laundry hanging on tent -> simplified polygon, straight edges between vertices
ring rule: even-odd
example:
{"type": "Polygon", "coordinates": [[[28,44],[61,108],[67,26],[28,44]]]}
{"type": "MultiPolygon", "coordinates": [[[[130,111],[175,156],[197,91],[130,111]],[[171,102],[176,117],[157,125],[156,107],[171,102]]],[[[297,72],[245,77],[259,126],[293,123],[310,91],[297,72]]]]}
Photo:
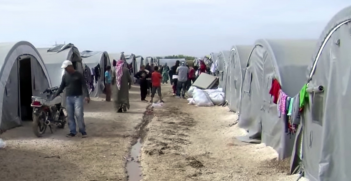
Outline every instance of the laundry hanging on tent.
{"type": "Polygon", "coordinates": [[[285,115],[286,111],[286,100],[287,96],[280,88],[279,92],[279,96],[278,96],[279,98],[277,102],[278,116],[281,117],[281,115],[285,115]]]}
{"type": "Polygon", "coordinates": [[[292,107],[291,120],[292,124],[298,125],[299,123],[300,125],[300,115],[301,117],[300,112],[301,114],[300,109],[300,94],[298,94],[294,97],[294,101],[292,106],[294,107],[292,107]]]}
{"type": "Polygon", "coordinates": [[[301,111],[302,111],[306,103],[307,104],[309,100],[309,95],[307,91],[307,84],[305,84],[300,91],[299,95],[300,94],[299,98],[300,100],[299,106],[300,110],[301,111]]]}
{"type": "Polygon", "coordinates": [[[269,92],[273,98],[273,103],[277,104],[278,98],[279,98],[279,94],[281,89],[281,86],[279,82],[277,81],[279,80],[273,79],[272,81],[272,85],[270,90],[269,92]]]}

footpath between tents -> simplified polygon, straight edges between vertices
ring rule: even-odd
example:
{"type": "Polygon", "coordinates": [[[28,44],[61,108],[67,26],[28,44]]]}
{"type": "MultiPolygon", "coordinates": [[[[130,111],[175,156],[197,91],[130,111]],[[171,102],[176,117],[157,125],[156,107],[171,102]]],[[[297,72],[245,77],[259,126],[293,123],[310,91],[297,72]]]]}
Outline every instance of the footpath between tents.
{"type": "Polygon", "coordinates": [[[230,112],[228,108],[219,106],[213,107],[197,107],[193,105],[188,105],[186,100],[168,96],[165,99],[166,103],[161,107],[154,107],[153,112],[154,116],[152,120],[145,129],[147,133],[144,139],[141,155],[141,163],[143,175],[143,180],[175,180],[207,180],[211,181],[220,180],[269,180],[294,181],[299,177],[296,175],[288,175],[289,169],[289,160],[278,161],[276,152],[272,148],[267,147],[263,144],[249,144],[238,141],[234,137],[245,135],[243,130],[233,124],[237,119],[237,115],[230,112]]]}

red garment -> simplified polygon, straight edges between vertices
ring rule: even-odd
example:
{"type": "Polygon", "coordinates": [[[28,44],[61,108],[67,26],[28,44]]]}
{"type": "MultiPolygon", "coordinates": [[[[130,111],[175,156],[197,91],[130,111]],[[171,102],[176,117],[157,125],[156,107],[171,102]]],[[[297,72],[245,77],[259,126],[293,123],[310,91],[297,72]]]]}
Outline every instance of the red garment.
{"type": "Polygon", "coordinates": [[[189,78],[190,79],[195,78],[195,69],[193,68],[192,67],[189,71],[188,79],[189,78]]]}
{"type": "Polygon", "coordinates": [[[151,76],[152,86],[155,87],[159,87],[161,85],[161,81],[162,77],[160,73],[158,71],[154,71],[151,76]]]}
{"type": "Polygon", "coordinates": [[[279,92],[281,88],[280,84],[275,78],[272,82],[272,86],[269,93],[273,96],[274,100],[273,98],[273,103],[277,104],[278,99],[279,95],[279,92]]]}
{"type": "Polygon", "coordinates": [[[200,61],[200,70],[199,68],[200,72],[199,70],[200,74],[206,72],[206,66],[204,62],[202,61],[200,61]]]}

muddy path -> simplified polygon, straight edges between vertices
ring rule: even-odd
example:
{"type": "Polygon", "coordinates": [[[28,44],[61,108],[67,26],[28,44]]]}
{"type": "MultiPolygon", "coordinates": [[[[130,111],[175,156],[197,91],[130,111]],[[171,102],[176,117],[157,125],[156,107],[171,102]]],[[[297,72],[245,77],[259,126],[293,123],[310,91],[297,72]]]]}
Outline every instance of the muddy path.
{"type": "Polygon", "coordinates": [[[141,123],[143,119],[143,115],[148,104],[140,101],[139,87],[133,86],[130,92],[130,97],[131,109],[126,113],[119,114],[115,112],[112,102],[106,102],[101,98],[93,98],[90,104],[85,105],[85,119],[88,138],[82,138],[78,135],[74,138],[66,138],[65,136],[69,131],[67,127],[63,130],[57,130],[53,134],[49,133],[45,134],[42,138],[36,138],[32,132],[30,121],[26,123],[21,127],[9,130],[0,136],[7,144],[7,148],[0,150],[0,180],[9,181],[35,180],[38,181],[61,181],[65,180],[86,181],[127,181],[127,176],[125,167],[126,159],[129,153],[131,145],[138,136],[138,132],[136,129],[141,123]]]}
{"type": "Polygon", "coordinates": [[[279,161],[276,160],[277,155],[272,149],[261,144],[246,144],[236,140],[234,137],[246,134],[235,125],[233,127],[233,122],[237,120],[237,116],[224,107],[197,107],[187,104],[186,100],[171,97],[167,97],[165,106],[161,108],[155,108],[153,111],[154,116],[151,121],[145,129],[147,134],[144,140],[141,155],[141,163],[144,181],[163,181],[196,180],[206,181],[241,180],[247,181],[250,180],[296,180],[296,176],[288,176],[289,160],[279,161]]]}

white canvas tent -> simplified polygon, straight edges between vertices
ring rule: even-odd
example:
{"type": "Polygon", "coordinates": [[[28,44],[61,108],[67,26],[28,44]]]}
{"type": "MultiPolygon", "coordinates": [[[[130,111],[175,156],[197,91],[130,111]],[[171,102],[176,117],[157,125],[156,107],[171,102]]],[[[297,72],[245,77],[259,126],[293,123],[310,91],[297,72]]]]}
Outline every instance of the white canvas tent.
{"type": "MultiPolygon", "coordinates": [[[[73,45],[74,44],[69,43],[69,44],[62,45],[58,45],[52,48],[39,48],[37,49],[41,56],[48,71],[49,76],[52,84],[52,86],[60,86],[62,79],[62,77],[65,72],[65,70],[61,68],[63,60],[71,60],[75,69],[83,74],[84,69],[83,68],[82,59],[79,52],[78,48],[73,45]]],[[[65,99],[63,99],[63,106],[65,106],[65,99]]],[[[65,90],[63,96],[64,98],[65,96],[65,90]]]]}
{"type": "Polygon", "coordinates": [[[351,26],[351,7],[347,7],[334,16],[327,25],[321,35],[313,57],[312,63],[307,72],[309,81],[307,88],[309,96],[309,102],[304,108],[301,118],[301,123],[298,130],[294,153],[292,157],[293,170],[302,157],[301,168],[307,178],[311,181],[343,181],[350,180],[351,176],[350,168],[351,166],[351,159],[350,154],[351,146],[348,134],[350,132],[351,124],[349,116],[351,105],[351,70],[351,63],[350,59],[351,55],[351,36],[350,32],[351,26]],[[323,87],[322,92],[319,87],[323,87]]]}
{"type": "Polygon", "coordinates": [[[102,52],[98,51],[87,51],[89,50],[81,52],[81,55],[83,63],[87,65],[90,69],[93,69],[99,65],[100,69],[100,75],[94,78],[94,87],[95,87],[94,91],[90,93],[91,96],[98,97],[103,91],[105,87],[104,82],[105,84],[105,78],[104,74],[106,70],[106,67],[109,66],[111,67],[111,63],[110,61],[109,54],[105,51],[102,52]]]}
{"type": "Polygon", "coordinates": [[[253,47],[254,46],[243,45],[239,45],[237,46],[233,46],[230,51],[229,60],[225,68],[223,69],[225,70],[224,77],[225,85],[224,89],[227,102],[228,102],[228,106],[231,111],[238,112],[239,110],[241,99],[241,93],[242,83],[248,58],[250,54],[253,47]]]}
{"type": "Polygon", "coordinates": [[[226,83],[226,79],[227,80],[225,76],[227,76],[227,70],[226,68],[229,64],[230,55],[230,51],[220,51],[222,52],[218,53],[216,58],[213,63],[217,65],[215,72],[216,70],[217,75],[219,78],[219,87],[223,88],[223,90],[225,89],[227,81],[226,83]]]}
{"type": "Polygon", "coordinates": [[[0,130],[6,130],[21,125],[22,120],[31,119],[32,112],[30,106],[31,100],[31,96],[37,96],[47,88],[51,87],[51,83],[48,72],[40,55],[34,46],[30,43],[25,41],[14,43],[0,43],[0,119],[0,130]]]}
{"type": "Polygon", "coordinates": [[[240,140],[248,142],[256,141],[262,137],[262,141],[268,146],[273,147],[278,153],[280,158],[290,156],[294,138],[286,135],[284,123],[278,116],[276,104],[272,102],[272,98],[269,92],[271,88],[273,79],[277,79],[283,90],[288,96],[292,97],[297,94],[306,81],[305,74],[308,62],[313,53],[313,50],[316,44],[316,40],[257,40],[248,61],[242,88],[242,97],[239,121],[239,126],[248,130],[248,135],[239,138],[240,140]]]}

